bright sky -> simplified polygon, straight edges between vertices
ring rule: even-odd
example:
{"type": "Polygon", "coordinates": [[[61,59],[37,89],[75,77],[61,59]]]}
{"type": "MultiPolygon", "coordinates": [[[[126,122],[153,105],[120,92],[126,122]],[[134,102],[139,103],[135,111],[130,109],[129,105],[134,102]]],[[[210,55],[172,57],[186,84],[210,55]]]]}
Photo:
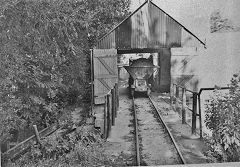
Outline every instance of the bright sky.
{"type": "MultiPolygon", "coordinates": [[[[201,35],[201,36],[209,30],[209,22],[210,14],[214,11],[219,10],[223,13],[224,17],[232,19],[234,24],[240,26],[240,0],[153,0],[151,1],[160,7],[160,8],[169,14],[197,35],[201,35]]],[[[132,0],[131,9],[132,10],[134,10],[138,8],[141,4],[145,2],[145,0],[132,0]]]]}

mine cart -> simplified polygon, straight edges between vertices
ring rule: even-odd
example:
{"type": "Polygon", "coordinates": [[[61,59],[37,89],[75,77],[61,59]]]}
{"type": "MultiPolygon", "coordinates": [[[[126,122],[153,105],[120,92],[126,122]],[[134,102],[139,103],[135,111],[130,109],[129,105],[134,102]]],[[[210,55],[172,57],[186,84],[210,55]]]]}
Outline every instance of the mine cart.
{"type": "Polygon", "coordinates": [[[133,96],[135,91],[140,92],[146,92],[147,95],[150,95],[151,89],[151,77],[155,71],[159,68],[158,66],[154,66],[152,62],[147,59],[143,58],[141,58],[130,62],[129,66],[124,66],[124,67],[130,75],[129,82],[129,86],[131,93],[132,97],[133,96]]]}

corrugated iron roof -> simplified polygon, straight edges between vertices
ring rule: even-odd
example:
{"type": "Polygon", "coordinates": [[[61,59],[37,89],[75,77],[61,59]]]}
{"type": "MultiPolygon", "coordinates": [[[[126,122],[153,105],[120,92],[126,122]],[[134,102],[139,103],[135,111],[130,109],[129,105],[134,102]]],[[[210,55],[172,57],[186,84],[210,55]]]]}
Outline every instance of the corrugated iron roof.
{"type": "Polygon", "coordinates": [[[152,2],[147,1],[144,3],[129,16],[120,23],[99,40],[97,44],[97,48],[102,49],[107,49],[114,48],[122,50],[152,48],[152,49],[176,47],[181,47],[190,41],[196,40],[205,46],[205,43],[185,27],[156,5],[152,2]]]}

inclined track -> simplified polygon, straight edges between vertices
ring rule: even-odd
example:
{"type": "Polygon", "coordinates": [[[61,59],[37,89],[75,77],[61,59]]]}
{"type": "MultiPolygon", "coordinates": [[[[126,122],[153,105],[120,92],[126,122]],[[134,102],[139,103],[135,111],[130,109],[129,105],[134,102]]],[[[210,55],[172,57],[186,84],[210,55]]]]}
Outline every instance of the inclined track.
{"type": "Polygon", "coordinates": [[[171,163],[168,159],[164,160],[164,156],[162,152],[157,155],[159,150],[164,152],[167,148],[166,153],[169,152],[169,155],[174,157],[174,161],[179,164],[185,164],[185,160],[180,151],[178,146],[166,124],[163,120],[154,103],[150,97],[146,98],[137,99],[139,104],[139,107],[136,103],[136,100],[133,96],[132,100],[132,104],[134,119],[135,138],[136,160],[137,166],[144,165],[161,165],[171,163]],[[148,100],[147,104],[150,106],[151,104],[151,109],[142,107],[144,106],[143,102],[148,100]],[[147,123],[145,127],[144,123],[149,119],[147,118],[152,118],[148,122],[149,126],[147,123]],[[144,149],[144,145],[148,145],[148,149],[144,149]],[[148,128],[150,130],[144,130],[148,128]],[[149,137],[153,135],[153,138],[149,137]],[[152,139],[156,137],[156,140],[152,139]],[[166,146],[170,144],[171,146],[166,146]],[[145,111],[150,110],[152,111],[145,111]],[[150,141],[148,142],[145,141],[150,141]],[[169,147],[169,151],[168,148],[169,147]]]}

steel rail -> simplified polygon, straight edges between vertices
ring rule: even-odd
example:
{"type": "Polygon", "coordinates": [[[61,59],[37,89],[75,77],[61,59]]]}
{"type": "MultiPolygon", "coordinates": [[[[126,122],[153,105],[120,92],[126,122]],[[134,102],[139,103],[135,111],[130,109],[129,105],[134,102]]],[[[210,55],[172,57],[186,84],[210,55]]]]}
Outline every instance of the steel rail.
{"type": "Polygon", "coordinates": [[[135,108],[134,97],[132,97],[132,104],[134,119],[135,136],[135,140],[136,156],[136,160],[137,166],[140,166],[140,153],[139,138],[138,125],[137,118],[137,114],[135,108]]]}
{"type": "Polygon", "coordinates": [[[170,131],[170,130],[166,124],[163,120],[162,116],[160,114],[157,109],[157,108],[155,104],[151,98],[152,97],[148,96],[155,109],[158,116],[160,120],[163,124],[169,135],[173,143],[174,147],[175,147],[180,158],[182,162],[182,164],[186,164],[186,162],[177,144],[173,136],[170,131]]]}

